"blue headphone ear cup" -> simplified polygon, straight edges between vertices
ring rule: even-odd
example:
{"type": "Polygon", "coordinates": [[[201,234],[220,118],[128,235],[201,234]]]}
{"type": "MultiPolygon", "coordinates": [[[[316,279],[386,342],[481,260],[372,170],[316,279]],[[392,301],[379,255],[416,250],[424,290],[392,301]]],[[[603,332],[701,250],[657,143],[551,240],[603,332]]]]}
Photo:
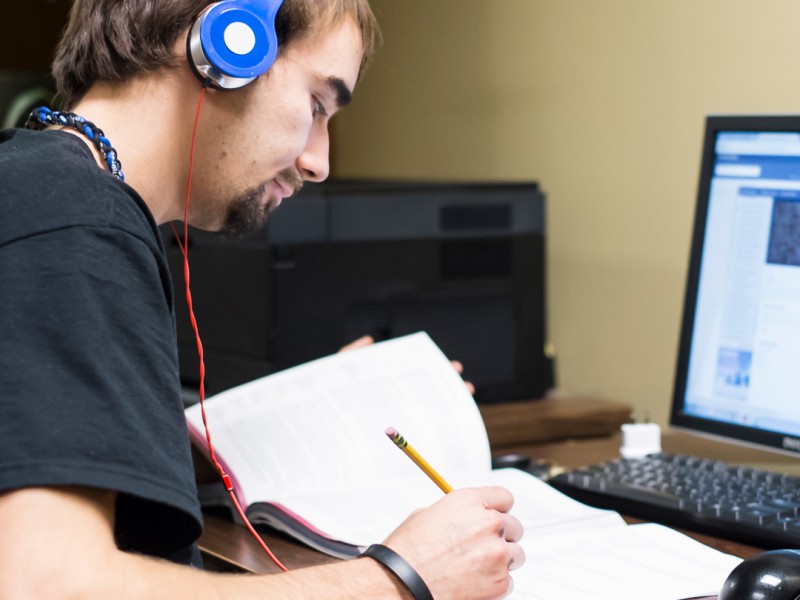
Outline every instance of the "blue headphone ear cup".
{"type": "Polygon", "coordinates": [[[191,28],[187,42],[189,62],[195,72],[201,80],[221,89],[235,89],[246,85],[268,70],[277,57],[278,45],[275,27],[275,16],[284,0],[228,0],[210,5],[199,16],[191,28]]]}

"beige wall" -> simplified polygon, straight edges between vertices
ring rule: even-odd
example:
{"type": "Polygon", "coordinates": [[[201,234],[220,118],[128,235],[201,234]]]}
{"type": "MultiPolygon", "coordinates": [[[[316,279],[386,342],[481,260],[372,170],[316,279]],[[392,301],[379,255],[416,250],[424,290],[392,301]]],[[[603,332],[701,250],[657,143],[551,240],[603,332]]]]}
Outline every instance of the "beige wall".
{"type": "Polygon", "coordinates": [[[666,421],[672,383],[705,114],[714,113],[800,112],[800,1],[791,0],[372,0],[384,29],[385,46],[358,90],[354,104],[338,118],[333,154],[336,175],[442,179],[537,179],[548,195],[550,336],[558,353],[558,378],[561,389],[626,400],[661,423],[666,421]]]}

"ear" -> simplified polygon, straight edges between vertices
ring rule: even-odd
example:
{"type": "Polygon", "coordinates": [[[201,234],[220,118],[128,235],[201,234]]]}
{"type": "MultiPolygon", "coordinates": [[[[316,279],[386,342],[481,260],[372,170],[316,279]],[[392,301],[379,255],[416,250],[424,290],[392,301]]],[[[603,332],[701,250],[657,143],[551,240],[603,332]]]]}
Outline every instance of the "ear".
{"type": "Polygon", "coordinates": [[[196,75],[204,84],[221,89],[236,89],[247,85],[270,68],[278,55],[278,45],[275,27],[275,17],[284,0],[226,0],[208,6],[198,17],[188,32],[186,50],[189,64],[196,75]]]}

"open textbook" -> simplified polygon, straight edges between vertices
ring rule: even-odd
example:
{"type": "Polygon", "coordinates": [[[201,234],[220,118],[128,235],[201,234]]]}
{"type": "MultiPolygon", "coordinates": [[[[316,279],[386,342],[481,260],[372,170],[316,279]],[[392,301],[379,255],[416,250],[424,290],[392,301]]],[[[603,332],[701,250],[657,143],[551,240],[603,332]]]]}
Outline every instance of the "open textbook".
{"type": "MultiPolygon", "coordinates": [[[[225,467],[250,521],[268,524],[321,551],[344,558],[355,556],[369,544],[383,540],[412,510],[434,503],[443,493],[383,433],[388,426],[396,427],[452,486],[501,485],[511,490],[516,498],[512,512],[525,526],[526,565],[515,572],[515,599],[639,598],[674,600],[717,593],[728,573],[741,561],[703,545],[682,534],[654,524],[627,525],[617,513],[596,509],[572,500],[531,475],[515,469],[492,470],[488,436],[475,402],[448,360],[424,332],[317,360],[240,386],[207,399],[206,411],[217,458],[225,467]]],[[[199,405],[186,409],[191,439],[203,452],[207,450],[199,405]]]]}

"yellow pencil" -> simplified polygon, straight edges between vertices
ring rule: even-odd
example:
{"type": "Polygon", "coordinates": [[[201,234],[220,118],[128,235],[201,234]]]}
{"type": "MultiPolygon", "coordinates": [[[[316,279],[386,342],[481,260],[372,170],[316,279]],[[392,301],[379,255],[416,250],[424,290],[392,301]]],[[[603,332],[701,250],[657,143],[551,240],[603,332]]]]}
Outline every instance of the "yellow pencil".
{"type": "Polygon", "coordinates": [[[393,427],[388,427],[385,432],[388,437],[441,489],[446,494],[452,491],[452,487],[414,450],[397,430],[393,427]]]}

